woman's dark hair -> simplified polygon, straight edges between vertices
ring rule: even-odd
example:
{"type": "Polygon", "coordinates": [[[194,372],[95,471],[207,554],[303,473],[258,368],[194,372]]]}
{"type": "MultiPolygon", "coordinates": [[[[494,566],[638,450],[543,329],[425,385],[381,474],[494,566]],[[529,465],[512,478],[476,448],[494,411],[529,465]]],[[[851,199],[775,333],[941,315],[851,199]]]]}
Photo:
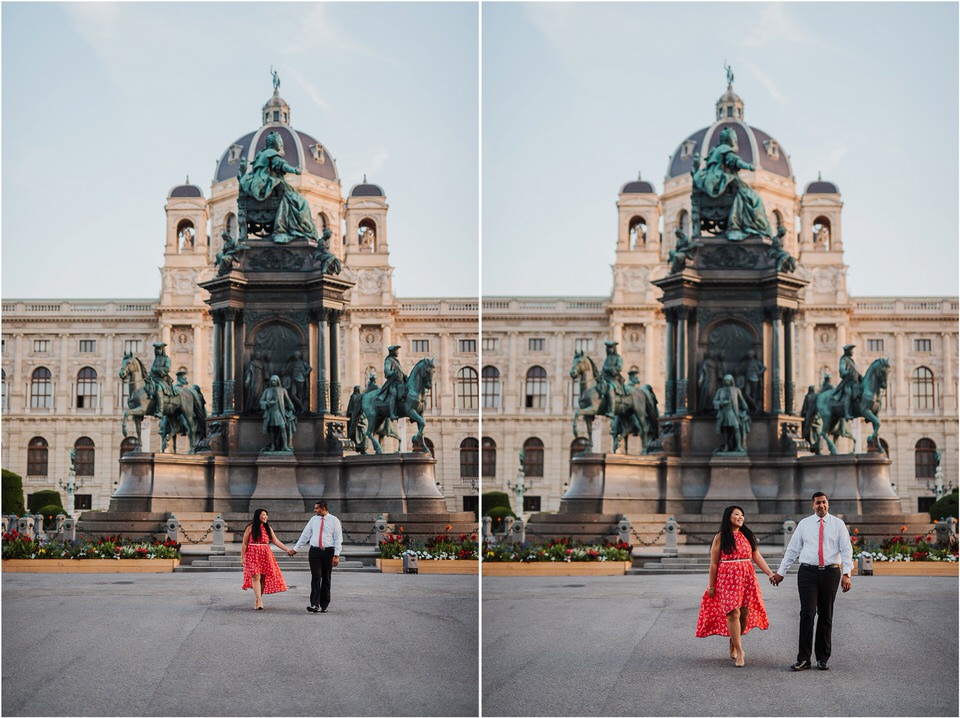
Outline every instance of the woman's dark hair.
{"type": "Polygon", "coordinates": [[[251,525],[251,530],[250,541],[256,541],[265,540],[269,543],[272,530],[268,522],[261,523],[260,519],[260,515],[267,512],[267,510],[263,508],[257,508],[254,513],[251,525]],[[262,537],[262,529],[266,529],[266,538],[262,537]]]}
{"type": "MultiPolygon", "coordinates": [[[[730,518],[734,510],[739,510],[744,513],[742,508],[735,505],[731,505],[724,510],[722,520],[720,532],[720,545],[722,554],[733,554],[736,549],[736,545],[734,533],[730,522],[730,518]]],[[[754,534],[745,523],[740,527],[740,532],[746,537],[749,542],[752,549],[756,549],[757,543],[754,534]]]]}

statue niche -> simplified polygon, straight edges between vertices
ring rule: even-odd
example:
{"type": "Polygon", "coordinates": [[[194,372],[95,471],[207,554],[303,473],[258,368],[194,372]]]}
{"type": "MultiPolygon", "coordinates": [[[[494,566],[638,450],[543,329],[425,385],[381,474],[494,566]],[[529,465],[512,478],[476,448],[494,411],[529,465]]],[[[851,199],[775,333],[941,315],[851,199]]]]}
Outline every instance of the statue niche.
{"type": "Polygon", "coordinates": [[[245,414],[261,414],[260,395],[268,386],[272,377],[277,375],[297,415],[309,412],[309,375],[312,369],[303,358],[306,347],[298,332],[285,323],[275,322],[263,325],[254,332],[252,344],[248,344],[246,352],[247,360],[243,373],[245,414]]]}

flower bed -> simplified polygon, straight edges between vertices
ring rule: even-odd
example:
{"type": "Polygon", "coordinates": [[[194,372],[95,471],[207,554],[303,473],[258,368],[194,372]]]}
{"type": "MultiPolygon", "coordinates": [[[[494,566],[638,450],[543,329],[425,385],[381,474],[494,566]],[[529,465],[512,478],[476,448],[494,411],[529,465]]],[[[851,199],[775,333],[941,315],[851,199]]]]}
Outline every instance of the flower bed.
{"type": "MultiPolygon", "coordinates": [[[[379,543],[381,559],[401,559],[404,554],[416,555],[419,559],[441,561],[458,560],[477,561],[479,557],[476,534],[460,534],[458,538],[452,538],[446,534],[441,534],[432,538],[421,544],[411,541],[408,536],[404,536],[401,529],[395,534],[386,534],[384,540],[379,543]]],[[[451,526],[447,525],[446,529],[451,530],[451,526]]]]}
{"type": "Polygon", "coordinates": [[[2,555],[5,567],[8,560],[57,560],[62,561],[103,559],[116,560],[180,560],[180,544],[169,540],[161,542],[153,540],[134,540],[124,539],[120,536],[103,537],[96,540],[77,540],[70,542],[34,539],[28,538],[14,531],[2,534],[2,555]]]}
{"type": "MultiPolygon", "coordinates": [[[[855,561],[862,555],[871,557],[875,565],[884,562],[951,562],[956,563],[958,559],[957,549],[951,549],[940,547],[935,544],[931,535],[917,535],[912,541],[901,535],[883,541],[879,544],[866,542],[859,536],[859,532],[855,529],[852,539],[855,561]]],[[[900,530],[905,531],[906,526],[900,530]]]]}
{"type": "Polygon", "coordinates": [[[629,562],[632,558],[629,544],[618,542],[614,544],[586,545],[575,543],[568,539],[556,539],[543,544],[528,542],[520,544],[485,544],[482,558],[483,562],[561,562],[565,563],[580,562],[629,562]]]}

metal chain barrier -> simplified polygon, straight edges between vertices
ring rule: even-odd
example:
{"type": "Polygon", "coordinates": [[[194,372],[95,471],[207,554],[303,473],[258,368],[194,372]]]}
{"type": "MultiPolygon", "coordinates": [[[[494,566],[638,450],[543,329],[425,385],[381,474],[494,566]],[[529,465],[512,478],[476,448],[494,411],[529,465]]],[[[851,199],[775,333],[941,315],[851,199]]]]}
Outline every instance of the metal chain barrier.
{"type": "Polygon", "coordinates": [[[658,533],[652,540],[648,541],[646,540],[637,533],[636,530],[631,527],[631,532],[632,536],[638,540],[641,545],[647,546],[651,546],[656,545],[658,541],[665,533],[665,528],[661,528],[661,529],[658,533]]]}
{"type": "Polygon", "coordinates": [[[343,539],[348,543],[359,544],[365,544],[371,537],[375,532],[375,527],[373,527],[363,538],[358,541],[352,535],[347,532],[342,532],[343,539]]]}
{"type": "Polygon", "coordinates": [[[182,527],[182,525],[178,527],[179,531],[188,542],[194,544],[199,544],[204,542],[204,541],[210,534],[214,529],[212,524],[199,539],[195,539],[191,538],[187,531],[182,527]]]}

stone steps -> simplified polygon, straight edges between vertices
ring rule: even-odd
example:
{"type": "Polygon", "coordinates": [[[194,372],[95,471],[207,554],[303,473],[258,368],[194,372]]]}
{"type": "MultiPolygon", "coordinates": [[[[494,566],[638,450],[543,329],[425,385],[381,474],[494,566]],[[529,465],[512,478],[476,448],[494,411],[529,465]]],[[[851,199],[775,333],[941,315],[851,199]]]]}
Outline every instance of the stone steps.
{"type": "MultiPolygon", "coordinates": [[[[176,568],[174,572],[243,572],[239,552],[239,546],[228,546],[226,554],[193,553],[186,549],[182,553],[183,557],[181,565],[176,568]]],[[[379,551],[366,546],[345,546],[341,554],[341,560],[334,571],[351,572],[378,572],[374,561],[379,557],[379,551]]],[[[282,571],[309,571],[308,551],[304,548],[296,556],[290,557],[275,549],[274,554],[282,571]]]]}

